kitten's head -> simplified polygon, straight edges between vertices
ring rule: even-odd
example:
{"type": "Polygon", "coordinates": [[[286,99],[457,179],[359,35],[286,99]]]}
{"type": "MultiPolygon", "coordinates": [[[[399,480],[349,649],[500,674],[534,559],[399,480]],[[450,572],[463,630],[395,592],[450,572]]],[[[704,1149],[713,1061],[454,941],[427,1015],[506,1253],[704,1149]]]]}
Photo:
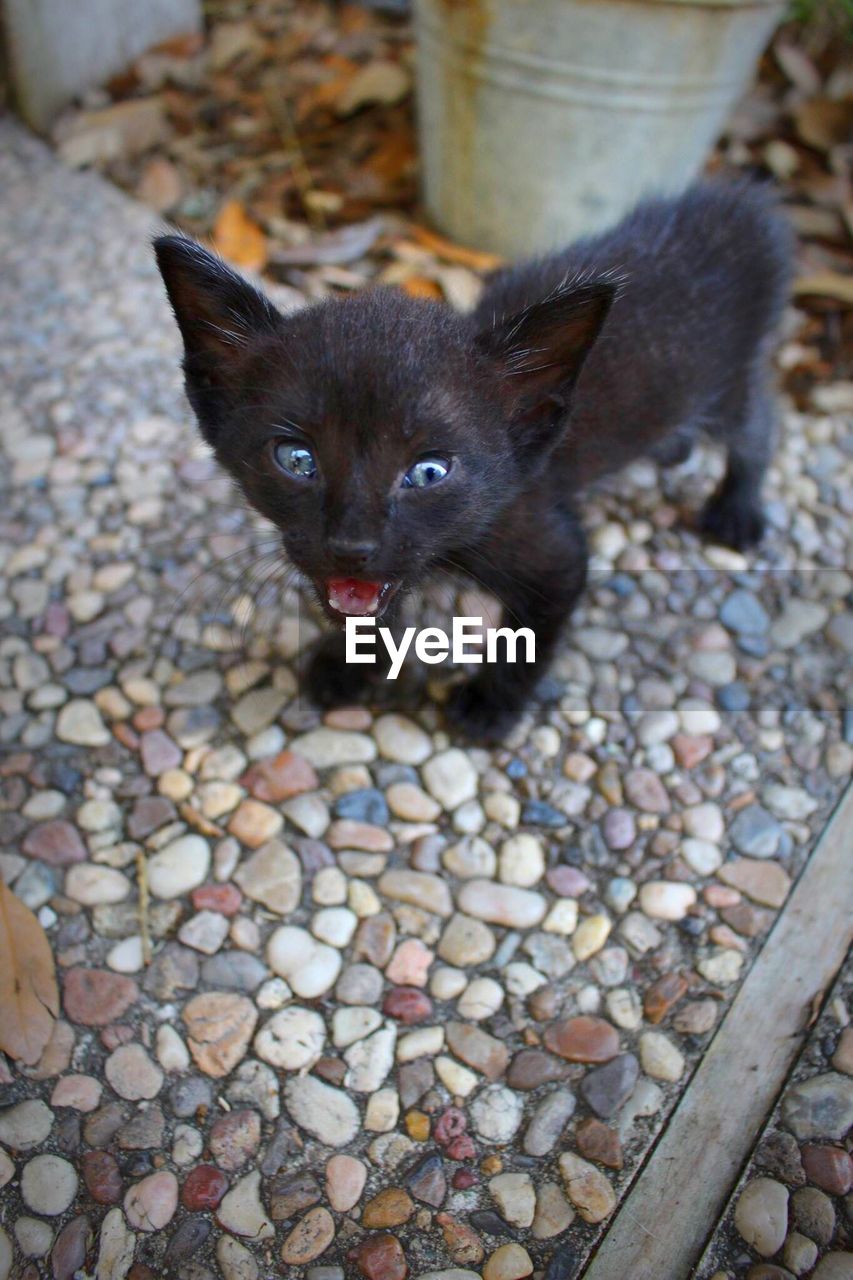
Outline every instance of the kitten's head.
{"type": "Polygon", "coordinates": [[[474,543],[543,463],[560,436],[570,389],[605,317],[613,292],[608,284],[582,285],[483,330],[446,307],[389,289],[369,289],[346,298],[329,300],[285,317],[265,297],[215,257],[188,239],[168,235],[155,241],[157,258],[184,341],[186,388],[204,436],[253,506],[279,527],[289,559],[311,580],[328,615],[380,614],[399,589],[413,586],[431,567],[452,562],[455,552],[474,543]]]}

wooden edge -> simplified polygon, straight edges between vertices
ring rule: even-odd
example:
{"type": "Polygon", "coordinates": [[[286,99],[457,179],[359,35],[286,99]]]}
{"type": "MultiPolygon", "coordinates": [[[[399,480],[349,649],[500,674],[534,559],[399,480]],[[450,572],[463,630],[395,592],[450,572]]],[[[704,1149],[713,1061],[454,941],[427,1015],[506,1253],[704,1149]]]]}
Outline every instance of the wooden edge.
{"type": "Polygon", "coordinates": [[[584,1280],[683,1280],[691,1274],[801,1048],[814,998],[829,987],[845,958],[853,933],[853,789],[851,785],[842,797],[764,945],[637,1179],[582,1274],[584,1280]]]}

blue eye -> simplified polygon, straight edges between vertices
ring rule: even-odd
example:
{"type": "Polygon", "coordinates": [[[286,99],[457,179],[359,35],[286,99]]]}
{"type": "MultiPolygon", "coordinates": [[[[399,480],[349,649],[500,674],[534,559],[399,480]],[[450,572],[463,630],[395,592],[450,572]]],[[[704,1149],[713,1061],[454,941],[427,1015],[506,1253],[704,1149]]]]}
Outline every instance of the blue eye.
{"type": "Polygon", "coordinates": [[[275,445],[273,449],[273,456],[278,466],[289,475],[299,479],[313,479],[317,473],[317,466],[311,450],[301,444],[290,442],[282,442],[275,445]]]}
{"type": "Polygon", "coordinates": [[[423,488],[432,486],[442,481],[448,475],[451,465],[447,459],[437,456],[428,456],[421,459],[414,464],[406,474],[403,480],[403,487],[414,487],[423,488]]]}

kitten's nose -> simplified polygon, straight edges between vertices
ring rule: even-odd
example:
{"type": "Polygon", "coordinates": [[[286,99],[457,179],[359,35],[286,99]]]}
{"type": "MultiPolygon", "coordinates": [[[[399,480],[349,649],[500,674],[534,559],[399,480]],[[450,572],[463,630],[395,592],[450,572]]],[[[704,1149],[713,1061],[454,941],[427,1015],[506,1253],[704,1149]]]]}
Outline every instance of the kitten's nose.
{"type": "Polygon", "coordinates": [[[330,554],[342,569],[362,569],[376,556],[380,546],[376,541],[341,537],[333,537],[328,539],[327,548],[330,554]]]}

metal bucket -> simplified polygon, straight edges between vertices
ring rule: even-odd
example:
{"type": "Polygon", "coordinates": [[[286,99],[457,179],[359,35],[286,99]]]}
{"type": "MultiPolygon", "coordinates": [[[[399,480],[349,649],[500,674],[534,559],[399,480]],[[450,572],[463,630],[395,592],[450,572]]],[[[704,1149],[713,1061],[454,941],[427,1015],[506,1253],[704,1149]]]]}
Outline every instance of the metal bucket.
{"type": "Polygon", "coordinates": [[[513,257],[549,249],[614,223],[645,194],[679,192],[694,178],[734,103],[747,86],[757,59],[784,10],[783,0],[415,0],[419,120],[425,206],[439,228],[458,240],[513,257]]]}

